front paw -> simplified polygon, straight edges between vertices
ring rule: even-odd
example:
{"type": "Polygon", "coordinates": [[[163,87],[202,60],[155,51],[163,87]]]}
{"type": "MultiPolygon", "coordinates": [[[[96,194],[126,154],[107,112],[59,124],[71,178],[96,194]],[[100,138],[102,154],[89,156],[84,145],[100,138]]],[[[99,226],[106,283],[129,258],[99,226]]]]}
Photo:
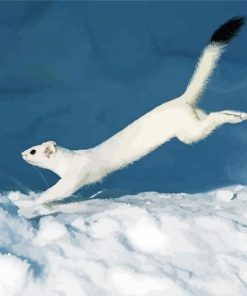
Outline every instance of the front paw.
{"type": "Polygon", "coordinates": [[[36,206],[36,202],[33,200],[19,200],[15,202],[15,205],[19,208],[30,208],[36,206]]]}
{"type": "Polygon", "coordinates": [[[18,215],[24,217],[28,219],[30,219],[39,215],[39,211],[41,210],[37,207],[33,206],[31,207],[23,207],[18,209],[18,215]]]}

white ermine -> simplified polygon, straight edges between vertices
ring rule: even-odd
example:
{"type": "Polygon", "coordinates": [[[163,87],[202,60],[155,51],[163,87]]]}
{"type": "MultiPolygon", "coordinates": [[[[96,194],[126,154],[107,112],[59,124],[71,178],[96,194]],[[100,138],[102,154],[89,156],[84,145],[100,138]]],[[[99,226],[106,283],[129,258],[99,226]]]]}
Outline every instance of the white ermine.
{"type": "Polygon", "coordinates": [[[211,75],[224,48],[229,42],[239,31],[245,21],[245,17],[234,17],[217,29],[213,34],[210,41],[203,51],[190,82],[183,95],[159,106],[144,115],[110,138],[99,145],[90,149],[82,150],[70,150],[59,146],[53,141],[46,142],[26,150],[21,154],[24,160],[33,165],[51,170],[62,178],[53,186],[41,194],[35,201],[37,204],[41,204],[56,200],[62,199],[71,195],[81,187],[101,180],[107,175],[128,165],[138,160],[169,140],[176,137],[184,143],[189,144],[196,142],[208,136],[213,130],[226,123],[230,123],[234,124],[247,120],[247,113],[229,110],[217,112],[213,112],[208,114],[197,108],[197,103],[204,90],[211,75]]]}

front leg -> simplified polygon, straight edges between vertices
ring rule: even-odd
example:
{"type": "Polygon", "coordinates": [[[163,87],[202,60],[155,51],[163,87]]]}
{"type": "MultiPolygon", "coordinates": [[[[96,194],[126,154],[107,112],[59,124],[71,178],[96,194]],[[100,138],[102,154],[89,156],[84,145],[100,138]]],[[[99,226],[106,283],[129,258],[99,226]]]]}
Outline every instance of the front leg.
{"type": "Polygon", "coordinates": [[[81,187],[81,186],[78,181],[76,176],[73,175],[73,176],[61,178],[58,182],[40,195],[35,201],[37,204],[41,204],[50,202],[56,200],[60,200],[70,196],[71,195],[81,187]]]}

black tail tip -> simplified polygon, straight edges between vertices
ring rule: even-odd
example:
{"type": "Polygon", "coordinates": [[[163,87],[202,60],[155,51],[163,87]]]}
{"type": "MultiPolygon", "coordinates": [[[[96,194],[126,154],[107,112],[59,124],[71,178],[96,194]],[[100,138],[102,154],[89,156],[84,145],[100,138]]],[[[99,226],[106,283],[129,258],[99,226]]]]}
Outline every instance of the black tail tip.
{"type": "Polygon", "coordinates": [[[234,17],[219,27],[213,34],[211,38],[210,42],[220,43],[223,44],[227,44],[233,37],[237,35],[241,28],[244,24],[246,20],[246,17],[244,16],[238,16],[234,17]]]}

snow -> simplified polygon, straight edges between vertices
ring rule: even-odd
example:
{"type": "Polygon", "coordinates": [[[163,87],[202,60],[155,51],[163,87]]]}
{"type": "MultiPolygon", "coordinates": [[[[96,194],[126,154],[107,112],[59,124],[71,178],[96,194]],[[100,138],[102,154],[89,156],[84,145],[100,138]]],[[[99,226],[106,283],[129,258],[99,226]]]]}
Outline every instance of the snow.
{"type": "Polygon", "coordinates": [[[28,265],[26,261],[21,260],[17,257],[10,254],[5,254],[7,255],[0,255],[0,269],[2,274],[0,278],[1,295],[3,296],[16,295],[20,295],[27,280],[28,274],[28,265]]]}
{"type": "Polygon", "coordinates": [[[216,198],[219,199],[223,200],[224,201],[230,201],[234,196],[234,192],[233,192],[229,190],[218,190],[216,193],[216,198]]]}
{"type": "Polygon", "coordinates": [[[239,185],[193,195],[183,193],[177,194],[167,194],[151,192],[129,195],[114,199],[91,199],[74,203],[55,205],[52,214],[29,220],[19,215],[11,200],[34,198],[35,194],[25,195],[18,192],[7,192],[0,196],[0,286],[1,296],[62,295],[68,296],[95,295],[109,296],[113,295],[150,296],[177,295],[247,295],[247,214],[246,205],[247,187],[239,185]]]}

